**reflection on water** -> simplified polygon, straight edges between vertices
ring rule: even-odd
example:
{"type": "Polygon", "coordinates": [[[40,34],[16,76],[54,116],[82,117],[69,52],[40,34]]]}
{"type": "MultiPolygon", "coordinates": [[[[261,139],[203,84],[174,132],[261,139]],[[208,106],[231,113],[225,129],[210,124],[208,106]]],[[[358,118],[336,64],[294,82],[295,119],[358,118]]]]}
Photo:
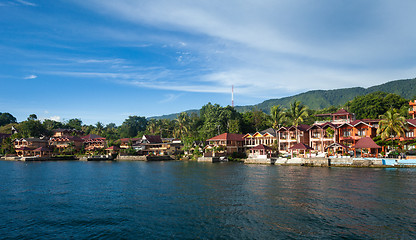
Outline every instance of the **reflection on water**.
{"type": "Polygon", "coordinates": [[[0,208],[0,236],[7,238],[153,238],[253,239],[288,238],[321,239],[355,238],[366,239],[416,238],[416,233],[414,217],[416,213],[415,187],[416,169],[324,168],[291,167],[247,165],[232,163],[158,162],[46,162],[40,163],[0,162],[0,208]]]}

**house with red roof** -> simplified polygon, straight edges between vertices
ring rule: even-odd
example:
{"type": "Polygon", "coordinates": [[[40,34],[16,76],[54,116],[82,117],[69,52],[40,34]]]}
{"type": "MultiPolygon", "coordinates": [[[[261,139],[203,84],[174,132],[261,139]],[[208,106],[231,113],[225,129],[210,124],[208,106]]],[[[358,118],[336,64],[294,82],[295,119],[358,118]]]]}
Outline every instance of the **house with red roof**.
{"type": "Polygon", "coordinates": [[[314,149],[320,152],[325,152],[328,147],[329,146],[334,143],[337,143],[339,139],[338,134],[337,125],[330,122],[325,122],[327,123],[319,124],[315,123],[308,129],[309,137],[309,143],[308,145],[314,149]]]}
{"type": "Polygon", "coordinates": [[[244,142],[244,148],[247,149],[260,145],[265,145],[269,147],[273,147],[272,146],[277,140],[277,130],[276,130],[272,128],[268,128],[268,129],[252,134],[253,133],[248,133],[243,136],[244,142]]]}
{"type": "Polygon", "coordinates": [[[106,147],[106,138],[100,136],[95,134],[90,134],[81,138],[84,142],[84,149],[87,151],[93,151],[103,149],[107,148],[106,147]]]}
{"type": "Polygon", "coordinates": [[[412,101],[410,101],[409,104],[410,108],[409,109],[409,115],[411,115],[413,120],[414,119],[416,118],[416,100],[412,101]]]}
{"type": "Polygon", "coordinates": [[[49,146],[52,148],[56,148],[60,151],[66,149],[71,146],[77,151],[81,150],[84,140],[77,136],[68,136],[62,135],[58,137],[53,137],[49,139],[49,146]]]}
{"type": "Polygon", "coordinates": [[[296,127],[297,126],[286,127],[282,127],[277,131],[277,135],[279,139],[279,152],[286,152],[288,153],[291,147],[292,147],[297,143],[309,144],[309,134],[308,130],[311,126],[304,124],[300,124],[296,127]]]}
{"type": "Polygon", "coordinates": [[[244,152],[244,135],[242,134],[228,133],[223,133],[207,140],[209,144],[204,149],[208,152],[212,152],[213,149],[218,148],[224,148],[224,151],[223,151],[225,155],[229,155],[235,152],[244,152]]]}
{"type": "Polygon", "coordinates": [[[356,120],[352,122],[342,124],[338,127],[339,143],[349,147],[356,144],[355,143],[359,140],[364,137],[368,137],[373,138],[377,135],[378,124],[380,120],[376,119],[364,119],[360,120],[356,120]]]}

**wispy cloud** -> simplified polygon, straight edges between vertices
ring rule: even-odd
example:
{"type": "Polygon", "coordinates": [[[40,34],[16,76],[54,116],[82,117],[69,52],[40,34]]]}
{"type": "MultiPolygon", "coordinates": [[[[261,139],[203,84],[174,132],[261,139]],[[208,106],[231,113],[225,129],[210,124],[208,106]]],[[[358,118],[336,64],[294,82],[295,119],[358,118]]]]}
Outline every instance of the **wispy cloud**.
{"type": "Polygon", "coordinates": [[[166,94],[164,100],[163,98],[160,102],[159,100],[159,103],[169,103],[174,101],[179,98],[182,94],[166,94]]]}
{"type": "Polygon", "coordinates": [[[29,75],[25,77],[23,78],[25,79],[35,79],[39,76],[33,75],[29,75]]]}
{"type": "Polygon", "coordinates": [[[14,0],[17,2],[24,5],[29,6],[37,6],[37,4],[27,1],[23,0],[14,0]]]}
{"type": "MultiPolygon", "coordinates": [[[[408,23],[416,21],[416,16],[409,9],[416,8],[416,2],[412,1],[393,2],[389,1],[350,1],[340,4],[329,0],[320,1],[311,6],[307,1],[220,1],[200,2],[178,1],[173,2],[160,0],[146,1],[122,0],[116,2],[108,1],[91,0],[81,3],[91,8],[138,25],[146,24],[158,28],[196,36],[185,41],[177,41],[179,49],[184,48],[194,51],[202,65],[208,66],[212,69],[211,73],[196,74],[192,83],[185,80],[178,84],[168,84],[169,86],[154,86],[158,88],[180,89],[184,91],[221,92],[231,84],[236,85],[236,89],[248,94],[260,91],[270,95],[278,93],[282,96],[290,92],[312,89],[323,89],[352,86],[366,86],[404,77],[413,77],[412,71],[416,65],[416,45],[412,44],[416,39],[416,32],[410,30],[408,23]],[[206,87],[206,81],[210,81],[214,85],[206,87]],[[202,39],[205,44],[198,44],[202,39]],[[210,44],[208,48],[206,42],[210,44]]],[[[186,55],[180,54],[175,58],[179,64],[183,63],[186,55]]],[[[133,79],[130,83],[140,86],[147,85],[133,79]]]]}

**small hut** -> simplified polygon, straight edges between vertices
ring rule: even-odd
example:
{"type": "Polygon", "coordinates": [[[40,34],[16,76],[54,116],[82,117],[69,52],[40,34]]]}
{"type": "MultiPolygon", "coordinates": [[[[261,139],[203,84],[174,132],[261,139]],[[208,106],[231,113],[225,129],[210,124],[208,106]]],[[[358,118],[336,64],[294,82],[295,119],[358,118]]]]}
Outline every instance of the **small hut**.
{"type": "Polygon", "coordinates": [[[348,147],[340,143],[335,143],[337,142],[330,144],[329,146],[325,148],[325,150],[328,154],[328,156],[334,156],[339,154],[343,155],[343,154],[348,152],[348,147]]]}
{"type": "Polygon", "coordinates": [[[303,152],[303,153],[306,157],[306,153],[309,152],[309,158],[311,155],[311,151],[309,150],[313,150],[313,148],[303,143],[296,143],[296,144],[288,149],[291,150],[291,156],[293,159],[293,150],[297,150],[295,151],[299,154],[302,150],[303,152]]]}
{"type": "Polygon", "coordinates": [[[24,157],[27,156],[33,156],[33,149],[28,147],[19,147],[21,148],[16,148],[15,150],[18,156],[24,157]]]}
{"type": "Polygon", "coordinates": [[[359,140],[356,143],[352,148],[354,148],[354,157],[356,157],[356,149],[368,149],[368,153],[364,155],[362,151],[361,155],[363,157],[377,157],[378,155],[378,149],[380,149],[382,147],[378,145],[369,137],[364,137],[359,140]],[[374,154],[372,154],[372,149],[376,149],[376,153],[374,154]]]}
{"type": "Polygon", "coordinates": [[[271,156],[271,154],[272,148],[268,146],[261,144],[250,149],[250,153],[253,157],[260,156],[271,156]]]}
{"type": "Polygon", "coordinates": [[[113,146],[109,147],[105,149],[108,155],[118,154],[118,153],[120,149],[118,146],[113,146]]]}
{"type": "Polygon", "coordinates": [[[34,154],[40,157],[50,157],[52,154],[52,150],[46,147],[40,147],[38,148],[34,150],[33,149],[34,154]]]}

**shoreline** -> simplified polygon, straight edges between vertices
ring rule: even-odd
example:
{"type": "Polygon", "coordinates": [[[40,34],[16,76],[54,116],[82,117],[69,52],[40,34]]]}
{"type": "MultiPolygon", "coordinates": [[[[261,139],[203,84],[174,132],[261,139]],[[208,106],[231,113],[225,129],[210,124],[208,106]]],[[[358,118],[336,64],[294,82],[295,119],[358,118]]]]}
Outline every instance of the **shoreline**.
{"type": "MultiPolygon", "coordinates": [[[[290,159],[284,158],[248,158],[240,163],[249,164],[286,166],[320,167],[341,167],[364,168],[416,168],[416,159],[401,159],[363,158],[294,158],[290,159]]],[[[92,159],[79,158],[59,158],[41,157],[43,158],[35,157],[1,157],[0,161],[20,161],[24,162],[33,161],[39,162],[50,161],[113,161],[117,162],[134,161],[176,161],[174,157],[170,156],[119,156],[113,159],[96,158],[92,159]]],[[[213,157],[206,158],[202,157],[195,162],[208,163],[213,163],[228,162],[227,160],[213,157]]]]}

